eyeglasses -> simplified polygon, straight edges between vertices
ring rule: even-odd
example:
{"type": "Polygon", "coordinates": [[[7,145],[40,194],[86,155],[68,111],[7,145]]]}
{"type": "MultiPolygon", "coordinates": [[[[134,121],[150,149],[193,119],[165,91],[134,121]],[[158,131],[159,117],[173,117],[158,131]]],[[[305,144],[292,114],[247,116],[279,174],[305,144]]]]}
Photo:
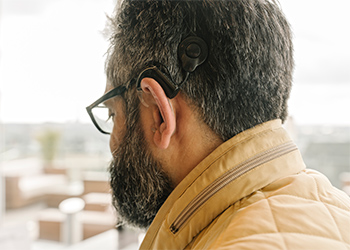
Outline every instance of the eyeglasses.
{"type": "Polygon", "coordinates": [[[123,94],[127,89],[128,88],[122,85],[111,90],[105,94],[93,103],[87,107],[86,108],[87,111],[93,123],[99,131],[105,134],[111,134],[114,124],[113,120],[113,116],[111,116],[110,110],[109,108],[105,106],[104,102],[112,98],[123,94]]]}
{"type": "Polygon", "coordinates": [[[105,134],[111,134],[114,125],[113,118],[110,113],[110,109],[103,103],[112,98],[122,94],[128,89],[126,86],[131,86],[135,84],[139,95],[140,101],[143,102],[142,94],[141,81],[142,79],[147,77],[155,79],[159,83],[163,89],[167,97],[171,99],[175,97],[179,91],[182,84],[186,82],[188,77],[189,73],[187,72],[183,80],[180,84],[176,84],[171,77],[169,72],[167,68],[161,64],[152,61],[146,64],[146,68],[142,71],[140,73],[137,78],[132,79],[128,84],[122,85],[109,91],[96,101],[86,108],[89,115],[92,121],[96,127],[99,131],[105,134]]]}

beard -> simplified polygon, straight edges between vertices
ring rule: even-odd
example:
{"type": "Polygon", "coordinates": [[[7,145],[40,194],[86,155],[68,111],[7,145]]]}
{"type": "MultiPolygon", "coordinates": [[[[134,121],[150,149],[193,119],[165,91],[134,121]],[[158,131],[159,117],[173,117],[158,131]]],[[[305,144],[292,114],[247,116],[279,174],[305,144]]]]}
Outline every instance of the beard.
{"type": "Polygon", "coordinates": [[[133,122],[127,121],[127,129],[124,137],[117,149],[113,154],[113,160],[110,165],[109,170],[111,177],[110,181],[112,190],[113,204],[122,222],[139,228],[146,229],[150,226],[158,211],[174,188],[170,179],[162,169],[160,162],[155,159],[147,147],[145,137],[139,121],[134,115],[133,122]],[[134,124],[128,126],[130,123],[134,124]]]}

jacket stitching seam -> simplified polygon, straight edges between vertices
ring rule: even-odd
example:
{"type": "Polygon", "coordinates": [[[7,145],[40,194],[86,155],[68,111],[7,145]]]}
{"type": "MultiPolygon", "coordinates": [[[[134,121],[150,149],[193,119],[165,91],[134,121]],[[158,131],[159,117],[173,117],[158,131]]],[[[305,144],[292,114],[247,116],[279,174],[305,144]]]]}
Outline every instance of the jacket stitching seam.
{"type": "MultiPolygon", "coordinates": [[[[349,204],[348,206],[347,204],[343,202],[343,198],[340,196],[339,195],[336,191],[333,195],[336,196],[336,197],[341,204],[345,206],[344,207],[348,208],[350,210],[349,204]]],[[[316,180],[315,181],[316,183],[316,180]]]]}
{"type": "Polygon", "coordinates": [[[320,201],[322,205],[323,205],[330,216],[331,217],[334,224],[337,230],[337,232],[339,239],[341,239],[342,242],[344,242],[344,240],[339,230],[338,224],[336,222],[332,214],[329,209],[326,205],[326,203],[321,202],[321,199],[320,197],[318,185],[315,179],[316,178],[312,178],[313,181],[316,187],[317,192],[317,196],[319,203],[320,201]]]}
{"type": "Polygon", "coordinates": [[[272,232],[268,233],[259,233],[253,234],[246,236],[234,239],[233,241],[241,240],[247,238],[253,237],[259,235],[264,235],[281,234],[295,234],[305,236],[305,235],[315,237],[317,237],[329,240],[334,241],[341,243],[343,243],[345,245],[350,245],[346,242],[342,242],[336,239],[322,236],[313,234],[306,233],[292,232],[272,232]]]}
{"type": "Polygon", "coordinates": [[[343,205],[344,205],[344,207],[348,208],[350,210],[349,204],[348,206],[347,204],[343,202],[343,198],[338,195],[340,194],[337,193],[332,194],[337,197],[338,201],[343,205]]]}
{"type": "Polygon", "coordinates": [[[337,206],[333,204],[327,203],[329,202],[324,202],[320,200],[316,200],[302,197],[296,195],[288,194],[277,194],[279,195],[267,196],[267,197],[265,196],[267,199],[280,196],[289,196],[301,199],[306,200],[317,202],[324,204],[326,204],[333,207],[340,209],[345,212],[349,212],[350,211],[343,208],[337,206]]]}
{"type": "MultiPolygon", "coordinates": [[[[265,199],[269,207],[269,210],[271,215],[273,219],[274,224],[277,231],[276,233],[280,233],[280,230],[278,228],[274,215],[272,212],[270,203],[268,199],[266,198],[265,193],[263,193],[265,197],[265,199]]],[[[287,247],[284,237],[280,234],[279,234],[281,238],[284,245],[284,249],[287,249],[287,247]]]]}
{"type": "Polygon", "coordinates": [[[338,224],[336,222],[332,214],[329,209],[326,205],[327,204],[322,203],[328,212],[334,223],[337,230],[338,236],[343,243],[344,241],[344,240],[341,233],[340,233],[338,224]]]}

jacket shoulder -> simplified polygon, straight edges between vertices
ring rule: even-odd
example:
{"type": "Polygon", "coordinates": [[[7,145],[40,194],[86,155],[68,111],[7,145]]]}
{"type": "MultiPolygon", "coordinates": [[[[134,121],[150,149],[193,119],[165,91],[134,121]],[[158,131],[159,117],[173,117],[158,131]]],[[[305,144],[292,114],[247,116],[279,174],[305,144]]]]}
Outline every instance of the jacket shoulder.
{"type": "Polygon", "coordinates": [[[348,225],[350,225],[350,199],[346,194],[332,186],[326,177],[316,171],[306,170],[298,174],[285,177],[246,197],[231,205],[194,239],[190,247],[197,249],[309,249],[350,249],[350,237],[348,233],[348,225]]]}

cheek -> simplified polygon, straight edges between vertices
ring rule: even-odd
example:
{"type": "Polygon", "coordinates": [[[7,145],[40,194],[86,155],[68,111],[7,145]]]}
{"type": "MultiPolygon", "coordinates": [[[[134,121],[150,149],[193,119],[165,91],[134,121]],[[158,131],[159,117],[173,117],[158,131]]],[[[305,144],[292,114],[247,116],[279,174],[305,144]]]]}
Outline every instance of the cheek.
{"type": "Polygon", "coordinates": [[[125,133],[125,125],[122,129],[119,125],[118,129],[114,129],[110,136],[109,146],[110,146],[111,153],[113,154],[114,151],[119,147],[123,140],[125,133]]]}

